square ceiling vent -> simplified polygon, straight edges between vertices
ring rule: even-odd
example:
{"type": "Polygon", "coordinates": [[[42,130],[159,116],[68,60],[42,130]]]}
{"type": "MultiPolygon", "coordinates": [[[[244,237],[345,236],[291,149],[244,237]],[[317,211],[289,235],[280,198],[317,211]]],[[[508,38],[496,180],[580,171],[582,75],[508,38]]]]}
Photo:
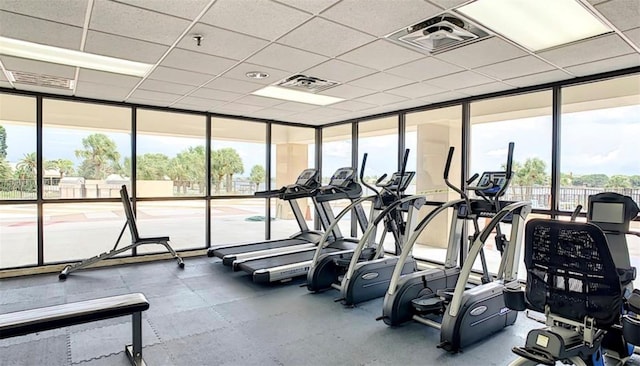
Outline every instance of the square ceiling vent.
{"type": "Polygon", "coordinates": [[[7,71],[5,73],[8,79],[17,84],[24,84],[61,89],[74,89],[75,80],[60,77],[34,73],[21,71],[7,71]]]}
{"type": "Polygon", "coordinates": [[[322,79],[310,76],[300,74],[296,74],[285,79],[273,85],[280,87],[300,91],[312,93],[317,93],[324,90],[334,87],[340,84],[339,82],[327,80],[322,79]]]}
{"type": "Polygon", "coordinates": [[[469,21],[451,13],[444,13],[434,17],[420,22],[401,29],[387,36],[389,40],[418,50],[424,53],[435,54],[461,46],[467,43],[488,37],[488,33],[469,21]]]}

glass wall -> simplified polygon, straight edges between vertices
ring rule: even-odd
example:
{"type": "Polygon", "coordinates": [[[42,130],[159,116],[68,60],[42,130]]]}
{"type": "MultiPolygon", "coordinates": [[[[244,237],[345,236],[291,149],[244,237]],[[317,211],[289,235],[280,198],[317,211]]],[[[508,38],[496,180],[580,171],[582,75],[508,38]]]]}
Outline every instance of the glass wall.
{"type": "MultiPolygon", "coordinates": [[[[459,185],[461,177],[462,110],[460,106],[451,107],[407,114],[406,119],[406,146],[410,151],[407,170],[416,171],[416,176],[409,190],[413,194],[425,195],[428,201],[439,202],[444,202],[458,198],[458,194],[448,188],[443,179],[444,168],[450,145],[455,148],[449,176],[450,181],[455,185],[459,185]]],[[[449,238],[449,223],[451,219],[452,211],[435,219],[419,238],[414,248],[414,257],[437,262],[444,262],[449,238]]],[[[423,218],[435,206],[427,206],[421,210],[419,218],[423,218]]]]}
{"type": "MultiPolygon", "coordinates": [[[[172,247],[177,250],[200,249],[206,247],[206,206],[204,200],[174,200],[172,201],[149,201],[137,202],[136,207],[138,229],[141,236],[170,236],[172,247]]],[[[166,253],[165,247],[158,245],[140,246],[136,252],[140,253],[166,253]]]]}
{"type": "MultiPolygon", "coordinates": [[[[207,179],[205,166],[206,152],[206,116],[199,115],[163,112],[153,110],[137,109],[136,177],[137,197],[144,197],[205,196],[207,179]]],[[[124,164],[130,170],[131,161],[127,159],[124,164]]]]}
{"type": "Polygon", "coordinates": [[[217,199],[211,201],[211,246],[227,244],[254,242],[265,240],[265,226],[264,219],[266,199],[261,199],[252,198],[248,199],[217,199]]]}
{"type": "Polygon", "coordinates": [[[327,184],[331,176],[338,168],[352,166],[352,124],[346,124],[322,129],[322,180],[323,184],[327,184]]]}
{"type": "Polygon", "coordinates": [[[37,206],[34,204],[4,204],[0,206],[0,269],[7,268],[25,266],[32,266],[38,264],[37,229],[37,206]]]}
{"type": "MultiPolygon", "coordinates": [[[[315,129],[311,128],[297,127],[276,124],[272,124],[271,131],[271,189],[276,189],[294,183],[299,174],[305,169],[315,167],[315,129]]],[[[288,237],[300,230],[291,210],[289,202],[277,199],[271,199],[270,207],[271,225],[271,237],[275,239],[288,237]]],[[[304,215],[308,228],[313,230],[313,220],[314,208],[309,198],[295,200],[304,215]]]]}

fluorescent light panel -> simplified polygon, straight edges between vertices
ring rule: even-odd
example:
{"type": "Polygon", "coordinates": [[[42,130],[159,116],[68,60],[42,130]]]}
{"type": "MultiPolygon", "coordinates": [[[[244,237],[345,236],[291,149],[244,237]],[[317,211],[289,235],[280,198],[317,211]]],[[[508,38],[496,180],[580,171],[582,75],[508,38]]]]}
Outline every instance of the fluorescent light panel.
{"type": "Polygon", "coordinates": [[[41,61],[109,72],[142,77],[146,75],[153,66],[153,65],[121,59],[94,54],[68,49],[50,46],[19,40],[4,37],[0,37],[0,54],[41,61]]]}
{"type": "Polygon", "coordinates": [[[260,96],[304,103],[325,106],[345,100],[340,98],[298,91],[275,86],[268,86],[253,92],[252,94],[260,96]]]}
{"type": "Polygon", "coordinates": [[[461,13],[475,20],[485,26],[532,51],[537,51],[587,38],[606,33],[611,31],[608,27],[575,0],[478,0],[456,9],[461,13]]]}

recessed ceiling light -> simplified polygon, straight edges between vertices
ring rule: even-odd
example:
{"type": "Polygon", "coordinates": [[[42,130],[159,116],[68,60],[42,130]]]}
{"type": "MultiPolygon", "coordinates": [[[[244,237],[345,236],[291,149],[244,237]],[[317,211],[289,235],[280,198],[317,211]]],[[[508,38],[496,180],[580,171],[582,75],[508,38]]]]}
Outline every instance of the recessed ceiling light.
{"type": "Polygon", "coordinates": [[[259,79],[269,78],[269,74],[264,72],[256,71],[251,71],[245,74],[248,78],[259,79]]]}
{"type": "Polygon", "coordinates": [[[275,86],[269,86],[250,93],[255,95],[298,102],[304,103],[324,106],[342,101],[345,99],[329,96],[316,94],[293,90],[275,86]]]}
{"type": "Polygon", "coordinates": [[[4,37],[0,37],[0,54],[72,66],[115,73],[142,77],[146,75],[154,65],[94,54],[80,51],[56,47],[19,40],[4,37]]]}
{"type": "Polygon", "coordinates": [[[537,51],[603,34],[612,31],[576,0],[478,0],[456,9],[457,11],[473,19],[494,31],[532,51],[537,51]]]}

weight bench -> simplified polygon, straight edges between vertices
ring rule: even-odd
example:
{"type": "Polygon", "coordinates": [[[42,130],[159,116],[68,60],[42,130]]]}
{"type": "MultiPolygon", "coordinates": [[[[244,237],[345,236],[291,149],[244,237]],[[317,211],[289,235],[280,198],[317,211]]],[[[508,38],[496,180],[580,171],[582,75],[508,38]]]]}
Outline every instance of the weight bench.
{"type": "Polygon", "coordinates": [[[127,219],[123,227],[113,248],[109,252],[105,252],[101,254],[72,265],[67,265],[58,276],[60,280],[65,280],[69,273],[86,267],[105,259],[110,258],[126,251],[133,249],[142,244],[158,244],[162,245],[171,253],[172,257],[176,259],[180,268],[184,268],[184,263],[182,259],[169,244],[169,236],[153,237],[148,237],[144,238],[139,236],[133,208],[131,204],[127,190],[126,185],[122,185],[120,192],[121,199],[127,219]],[[132,241],[130,245],[117,249],[119,243],[127,226],[129,227],[132,241]]]}
{"type": "Polygon", "coordinates": [[[79,324],[128,315],[132,315],[132,327],[133,333],[132,344],[125,347],[125,352],[133,366],[145,366],[142,356],[142,311],[149,309],[149,303],[143,293],[128,294],[51,306],[15,312],[0,314],[0,339],[2,339],[79,324]]]}

